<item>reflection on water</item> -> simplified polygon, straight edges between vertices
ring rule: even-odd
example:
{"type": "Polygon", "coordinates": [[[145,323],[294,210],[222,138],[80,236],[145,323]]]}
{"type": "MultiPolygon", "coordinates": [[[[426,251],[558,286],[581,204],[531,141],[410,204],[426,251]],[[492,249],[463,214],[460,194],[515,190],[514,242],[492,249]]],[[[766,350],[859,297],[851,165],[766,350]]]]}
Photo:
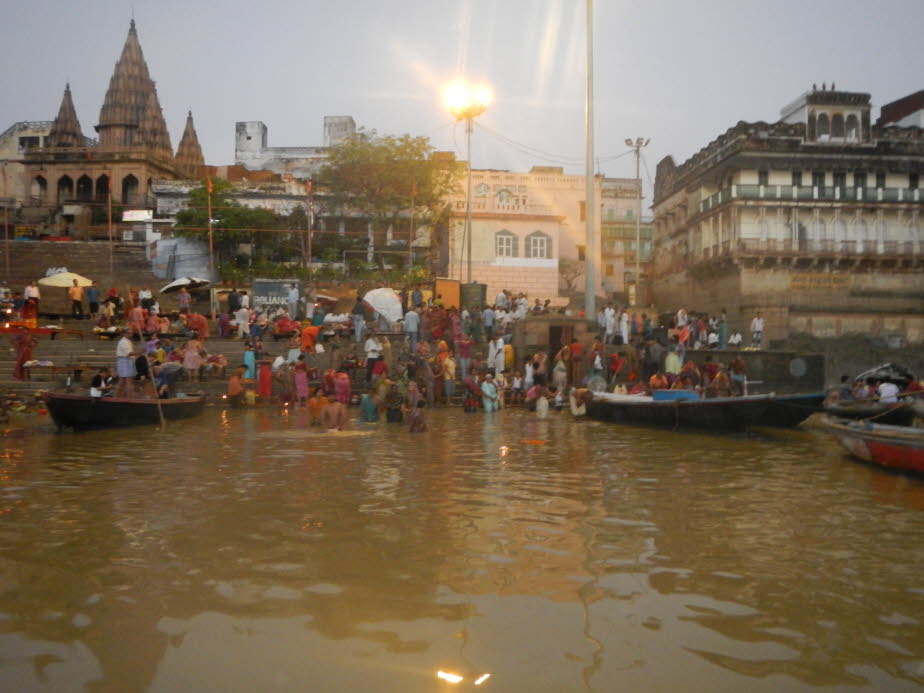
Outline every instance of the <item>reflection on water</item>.
{"type": "Polygon", "coordinates": [[[924,483],[851,462],[814,432],[773,432],[754,438],[659,432],[559,417],[540,420],[517,410],[486,417],[453,411],[429,415],[430,432],[418,436],[382,423],[331,436],[305,429],[301,415],[209,410],[200,421],[171,424],[169,438],[152,429],[65,435],[41,432],[4,440],[0,468],[0,682],[5,690],[223,690],[437,691],[469,689],[488,672],[478,690],[553,691],[799,690],[863,686],[892,691],[917,689],[924,680],[924,483]],[[436,677],[439,670],[464,678],[458,685],[436,677]]]}

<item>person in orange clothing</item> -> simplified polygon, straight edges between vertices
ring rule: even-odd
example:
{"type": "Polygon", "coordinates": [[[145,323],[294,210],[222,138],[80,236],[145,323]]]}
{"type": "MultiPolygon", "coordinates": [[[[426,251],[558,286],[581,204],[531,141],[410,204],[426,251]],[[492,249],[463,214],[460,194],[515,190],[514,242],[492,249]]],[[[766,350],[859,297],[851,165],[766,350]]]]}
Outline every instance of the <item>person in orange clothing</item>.
{"type": "Polygon", "coordinates": [[[669,384],[667,378],[661,371],[657,371],[649,378],[649,386],[651,390],[662,389],[669,389],[669,384]]]}
{"type": "Polygon", "coordinates": [[[300,347],[302,352],[313,353],[315,349],[315,345],[322,328],[318,326],[309,325],[302,330],[301,335],[301,343],[300,347]]]}
{"type": "Polygon", "coordinates": [[[202,314],[191,313],[186,316],[185,322],[187,327],[195,332],[198,339],[202,340],[207,339],[210,335],[208,320],[202,314]]]}
{"type": "Polygon", "coordinates": [[[309,416],[309,425],[320,425],[322,413],[329,400],[321,391],[320,388],[315,388],[311,396],[307,401],[309,416]]]}

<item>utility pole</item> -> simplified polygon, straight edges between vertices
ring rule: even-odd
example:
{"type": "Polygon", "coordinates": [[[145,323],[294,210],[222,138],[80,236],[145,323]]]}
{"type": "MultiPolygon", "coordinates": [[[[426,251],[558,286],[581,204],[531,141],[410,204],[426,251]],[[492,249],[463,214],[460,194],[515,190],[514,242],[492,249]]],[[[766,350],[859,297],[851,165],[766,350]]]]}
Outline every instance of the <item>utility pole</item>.
{"type": "Polygon", "coordinates": [[[314,216],[313,212],[312,181],[308,180],[305,185],[306,185],[307,206],[306,215],[308,226],[308,231],[307,268],[310,276],[312,276],[311,270],[311,266],[313,250],[313,234],[314,216]]]}
{"type": "Polygon", "coordinates": [[[413,245],[415,238],[415,202],[417,191],[416,181],[412,183],[411,198],[410,221],[408,248],[408,272],[412,271],[414,256],[413,249],[413,245]]]}
{"type": "Polygon", "coordinates": [[[636,222],[636,241],[635,264],[635,305],[641,304],[641,281],[640,264],[641,248],[640,225],[642,210],[642,188],[640,176],[640,150],[649,144],[650,139],[639,137],[634,141],[630,139],[625,140],[626,145],[634,150],[636,166],[637,199],[636,222]]]}
{"type": "Polygon", "coordinates": [[[585,101],[585,210],[586,232],[585,265],[585,319],[590,320],[596,319],[596,303],[598,248],[595,225],[596,211],[595,181],[593,160],[594,148],[593,87],[593,0],[586,0],[586,78],[585,101]]]}

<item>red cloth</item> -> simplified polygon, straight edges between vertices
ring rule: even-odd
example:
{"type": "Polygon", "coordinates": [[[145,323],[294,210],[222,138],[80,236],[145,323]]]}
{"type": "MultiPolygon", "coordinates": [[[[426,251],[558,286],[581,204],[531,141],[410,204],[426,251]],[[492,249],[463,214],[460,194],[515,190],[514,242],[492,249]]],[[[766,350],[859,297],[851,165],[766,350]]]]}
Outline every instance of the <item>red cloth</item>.
{"type": "Polygon", "coordinates": [[[207,319],[203,315],[192,313],[187,316],[187,325],[190,329],[195,331],[199,339],[205,339],[209,337],[209,327],[207,319]]]}
{"type": "Polygon", "coordinates": [[[267,398],[271,397],[272,391],[272,372],[270,364],[260,363],[258,374],[257,392],[258,396],[267,398]]]}

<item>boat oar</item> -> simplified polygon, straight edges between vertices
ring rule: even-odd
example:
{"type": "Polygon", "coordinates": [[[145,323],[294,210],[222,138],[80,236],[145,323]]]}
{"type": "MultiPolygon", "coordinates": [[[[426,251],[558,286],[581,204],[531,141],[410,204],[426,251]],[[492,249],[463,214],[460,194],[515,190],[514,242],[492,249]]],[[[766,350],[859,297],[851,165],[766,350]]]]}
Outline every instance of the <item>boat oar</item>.
{"type": "MultiPolygon", "coordinates": [[[[156,382],[152,382],[154,390],[154,395],[159,416],[161,431],[165,431],[165,419],[156,382]]],[[[135,323],[135,327],[139,336],[139,340],[143,350],[144,348],[144,335],[140,326],[135,323]]]]}

